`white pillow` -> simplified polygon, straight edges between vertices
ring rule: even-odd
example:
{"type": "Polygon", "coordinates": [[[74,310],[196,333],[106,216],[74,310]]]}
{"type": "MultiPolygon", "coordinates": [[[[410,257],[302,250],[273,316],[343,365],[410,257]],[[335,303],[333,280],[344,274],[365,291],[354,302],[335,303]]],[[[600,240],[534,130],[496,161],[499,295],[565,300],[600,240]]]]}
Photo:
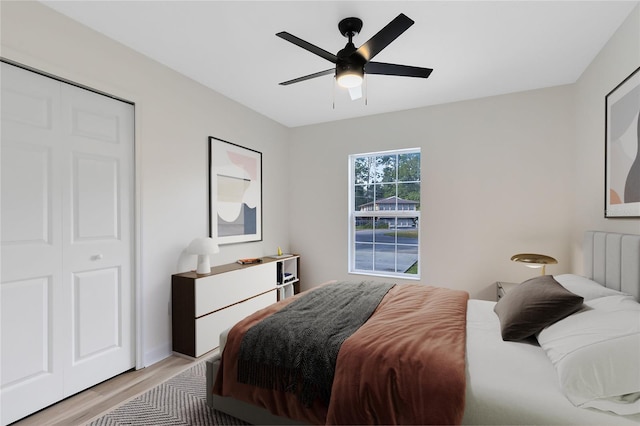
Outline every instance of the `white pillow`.
{"type": "Polygon", "coordinates": [[[585,302],[596,298],[617,295],[626,294],[613,289],[605,287],[585,277],[572,274],[564,274],[560,275],[555,275],[552,277],[566,289],[575,294],[583,297],[585,302]]]}
{"type": "Polygon", "coordinates": [[[569,400],[578,407],[590,407],[623,415],[640,413],[640,305],[630,295],[620,295],[602,297],[585,302],[585,308],[543,329],[538,335],[538,341],[555,367],[563,389],[569,400]]]}

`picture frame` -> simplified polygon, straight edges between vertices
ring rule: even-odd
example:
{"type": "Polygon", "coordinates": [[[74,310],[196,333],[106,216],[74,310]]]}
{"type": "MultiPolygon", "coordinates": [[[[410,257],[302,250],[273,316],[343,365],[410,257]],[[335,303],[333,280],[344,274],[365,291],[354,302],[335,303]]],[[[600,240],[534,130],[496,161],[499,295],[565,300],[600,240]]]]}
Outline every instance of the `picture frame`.
{"type": "Polygon", "coordinates": [[[262,240],[262,153],[215,137],[209,136],[209,236],[217,241],[219,245],[250,242],[262,240]]]}
{"type": "Polygon", "coordinates": [[[605,218],[640,218],[640,66],[605,96],[605,218]]]}

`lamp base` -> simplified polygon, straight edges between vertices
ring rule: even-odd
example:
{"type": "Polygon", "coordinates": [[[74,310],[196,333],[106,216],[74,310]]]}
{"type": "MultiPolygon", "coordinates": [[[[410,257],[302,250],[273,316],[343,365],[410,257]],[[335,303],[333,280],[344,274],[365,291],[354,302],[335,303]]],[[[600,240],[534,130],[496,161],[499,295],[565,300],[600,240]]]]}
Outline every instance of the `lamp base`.
{"type": "Polygon", "coordinates": [[[201,275],[206,274],[210,274],[211,272],[210,259],[208,254],[204,254],[206,255],[198,255],[198,257],[196,273],[201,275]]]}

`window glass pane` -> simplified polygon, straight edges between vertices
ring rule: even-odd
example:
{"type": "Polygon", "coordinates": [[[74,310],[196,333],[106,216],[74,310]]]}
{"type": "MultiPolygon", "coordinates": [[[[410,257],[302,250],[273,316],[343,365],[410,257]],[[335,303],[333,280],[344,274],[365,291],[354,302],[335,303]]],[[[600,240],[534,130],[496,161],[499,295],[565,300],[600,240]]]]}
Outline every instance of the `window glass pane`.
{"type": "Polygon", "coordinates": [[[354,206],[355,211],[372,211],[374,207],[374,189],[373,185],[356,185],[354,188],[354,206]]]}
{"type": "MultiPolygon", "coordinates": [[[[397,252],[398,272],[412,274],[418,274],[418,260],[419,262],[417,239],[416,240],[416,244],[412,245],[407,245],[397,244],[397,252]]],[[[400,234],[398,243],[400,241],[400,234]]],[[[417,236],[417,230],[416,233],[417,236]]]]}
{"type": "Polygon", "coordinates": [[[376,233],[376,242],[390,243],[394,245],[395,241],[396,217],[377,217],[375,223],[375,229],[380,231],[376,233]]]}
{"type": "Polygon", "coordinates": [[[395,252],[395,244],[375,244],[374,249],[374,270],[382,272],[396,272],[396,268],[395,263],[396,259],[395,252]]]}
{"type": "Polygon", "coordinates": [[[399,210],[405,211],[409,210],[420,210],[419,199],[420,201],[420,183],[399,183],[397,186],[399,210]]]}
{"type": "Polygon", "coordinates": [[[417,248],[418,242],[418,228],[414,223],[414,219],[408,218],[398,218],[398,229],[396,230],[397,242],[399,244],[416,246],[417,248]]]}
{"type": "Polygon", "coordinates": [[[420,181],[420,153],[411,153],[407,154],[400,154],[398,157],[398,181],[420,181]]]}
{"type": "Polygon", "coordinates": [[[376,182],[396,182],[396,177],[397,155],[393,154],[394,155],[388,155],[380,156],[376,157],[377,170],[376,175],[376,182]]]}
{"type": "Polygon", "coordinates": [[[375,159],[372,157],[357,157],[354,162],[354,184],[365,184],[373,182],[372,174],[375,174],[375,159]]]}
{"type": "Polygon", "coordinates": [[[355,217],[356,233],[356,242],[360,242],[364,241],[371,242],[373,241],[373,230],[374,226],[372,217],[355,217]]]}
{"type": "Polygon", "coordinates": [[[360,243],[356,242],[355,247],[355,270],[372,271],[373,269],[373,244],[369,243],[360,243]]]}
{"type": "Polygon", "coordinates": [[[375,185],[375,206],[374,210],[382,211],[385,210],[396,210],[396,183],[390,183],[388,184],[379,184],[375,185]]]}

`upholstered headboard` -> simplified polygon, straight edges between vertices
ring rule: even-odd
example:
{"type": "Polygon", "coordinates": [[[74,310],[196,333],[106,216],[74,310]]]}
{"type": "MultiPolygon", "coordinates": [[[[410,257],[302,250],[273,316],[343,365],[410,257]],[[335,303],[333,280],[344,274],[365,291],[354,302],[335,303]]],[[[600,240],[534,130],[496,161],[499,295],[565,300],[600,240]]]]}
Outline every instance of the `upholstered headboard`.
{"type": "Polygon", "coordinates": [[[584,272],[585,276],[605,286],[633,295],[636,299],[640,301],[640,235],[612,233],[597,231],[586,231],[584,237],[583,249],[584,253],[584,272]]]}

